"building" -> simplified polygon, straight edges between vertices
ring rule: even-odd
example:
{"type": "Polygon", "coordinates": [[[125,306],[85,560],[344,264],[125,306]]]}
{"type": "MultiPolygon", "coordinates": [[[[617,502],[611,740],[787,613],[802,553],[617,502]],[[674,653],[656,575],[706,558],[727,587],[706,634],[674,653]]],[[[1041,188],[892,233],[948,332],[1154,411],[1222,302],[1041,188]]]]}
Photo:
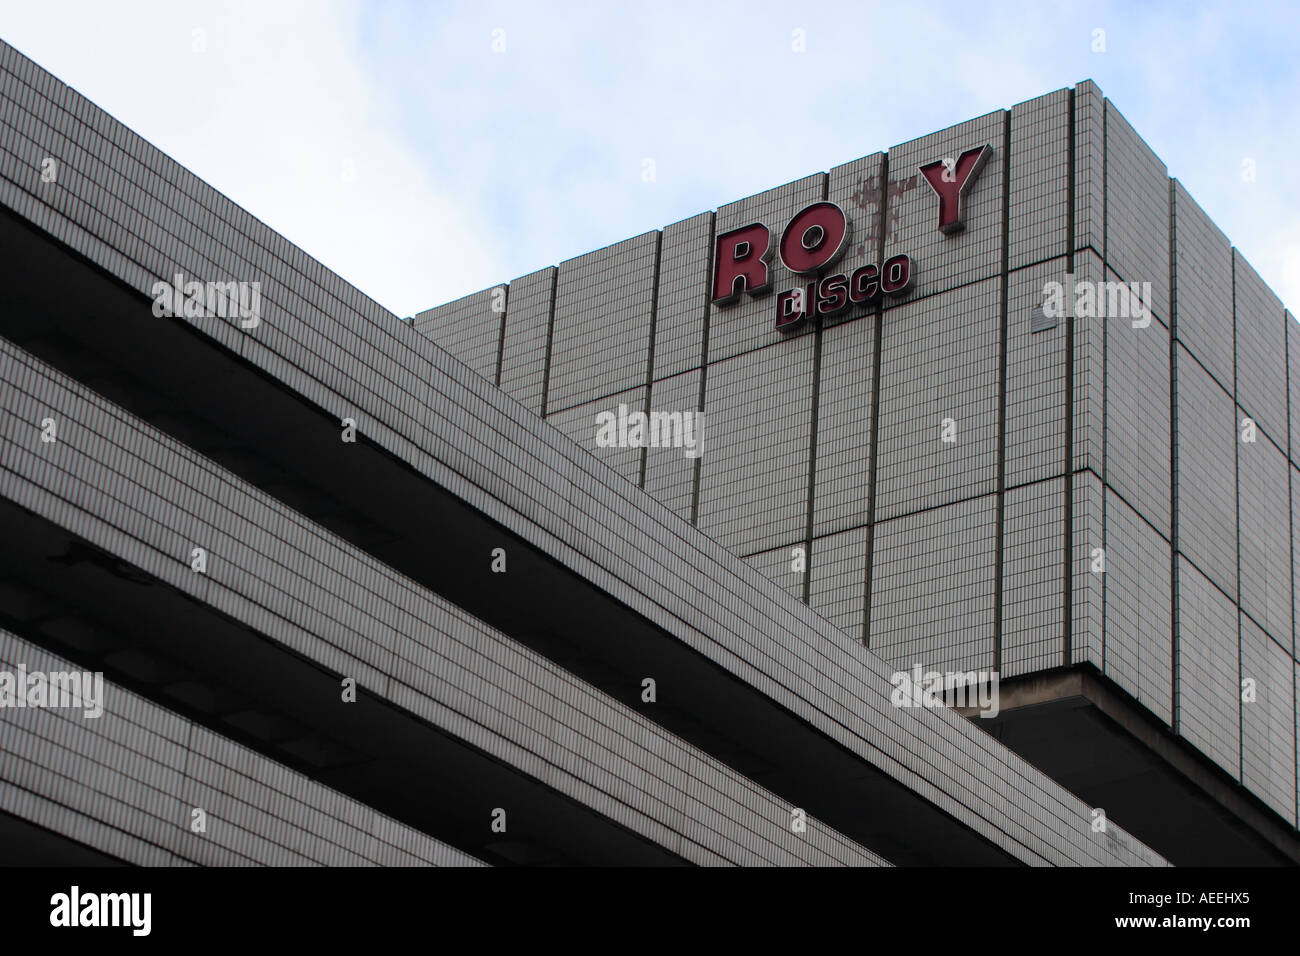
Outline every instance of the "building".
{"type": "Polygon", "coordinates": [[[900,671],[1000,673],[1001,712],[990,727],[1005,742],[1175,860],[1240,859],[1242,833],[1217,826],[1228,811],[1296,860],[1296,726],[1293,555],[1296,450],[1291,445],[1300,337],[1278,300],[1095,85],[1087,81],[679,222],[420,314],[416,327],[900,671]],[[700,414],[705,453],[606,440],[596,417],[623,412],[700,414]],[[899,274],[893,292],[867,297],[873,281],[888,287],[890,262],[899,274]],[[811,254],[795,242],[810,228],[821,242],[811,254]],[[1195,850],[1181,847],[1192,828],[1204,835],[1195,850]],[[795,308],[790,290],[817,307],[795,308]]]}
{"type": "MultiPolygon", "coordinates": [[[[907,215],[898,221],[916,278],[897,306],[765,347],[773,298],[713,309],[706,284],[714,231],[785,211],[773,196],[712,214],[510,284],[499,314],[472,298],[442,310],[487,322],[430,316],[405,324],[7,45],[0,44],[0,259],[9,296],[0,316],[0,794],[0,845],[11,862],[427,864],[1164,864],[1189,848],[1134,836],[1125,815],[1144,825],[1137,796],[1120,812],[1071,793],[1065,772],[1039,769],[1004,689],[1000,719],[897,700],[894,658],[854,634],[853,543],[871,528],[876,556],[889,554],[887,504],[867,524],[853,523],[855,458],[832,450],[852,444],[853,397],[811,415],[762,366],[796,356],[828,389],[836,366],[876,354],[849,335],[878,332],[896,309],[933,308],[961,257],[907,215]],[[687,467],[680,449],[594,454],[579,407],[628,393],[633,404],[703,395],[709,448],[687,467]],[[583,352],[583,323],[567,321],[563,304],[581,297],[619,332],[603,357],[583,352]],[[793,589],[761,555],[811,540],[808,581],[793,589]],[[773,421],[783,441],[761,438],[776,477],[764,482],[727,426],[762,434],[773,421]],[[782,452],[790,438],[824,457],[814,497],[782,452]],[[770,398],[751,424],[716,398],[766,382],[770,398]],[[745,518],[744,495],[771,511],[770,523],[745,518]],[[799,501],[840,502],[829,513],[797,515],[799,501]],[[615,302],[605,290],[614,271],[627,279],[615,302]],[[653,342],[636,349],[648,305],[653,342]]],[[[1243,779],[1198,764],[1170,780],[1231,811],[1201,845],[1209,852],[1277,861],[1294,855],[1294,819],[1267,802],[1294,766],[1294,688],[1285,712],[1291,763],[1249,761],[1243,779]]],[[[1011,529],[1005,595],[1065,593],[1067,564],[1039,573],[1033,527],[1057,519],[995,456],[998,529],[1011,529]]],[[[1095,624],[1124,559],[1112,554],[1102,591],[1078,577],[1071,661],[1133,713],[1157,712],[1088,656],[1112,633],[1095,624]]],[[[992,281],[971,270],[969,290],[1000,285],[1010,250],[979,233],[989,208],[1010,212],[999,170],[1016,133],[998,116],[975,122],[1004,130],[966,197],[967,234],[1002,271],[992,281]]],[[[1062,319],[1084,357],[1069,370],[1080,394],[1071,419],[1108,454],[1106,423],[1091,420],[1105,325],[1062,319]]],[[[999,622],[993,647],[1023,647],[1019,675],[1055,676],[1047,643],[999,622]]],[[[1057,475],[1033,475],[1076,506],[1080,547],[1096,524],[1084,471],[1057,475]]],[[[1081,153],[1106,164],[1106,131],[1119,122],[1090,88],[1042,100],[1110,118],[1081,153]]],[[[1032,226],[1028,245],[1090,229],[1106,194],[1082,189],[1084,215],[1032,226]]],[[[1024,681],[1014,693],[1045,696],[1048,722],[1068,727],[1058,683],[1024,681]]],[[[886,619],[888,572],[878,575],[860,627],[879,635],[886,619]]],[[[1050,111],[1044,105],[1034,168],[1056,162],[1050,111]]],[[[1025,414],[1043,427],[1021,457],[1048,460],[1052,416],[1025,414]]],[[[825,178],[777,191],[804,206],[825,178]]],[[[1012,287],[1005,314],[1018,315],[1031,296],[1012,287]]],[[[972,510],[969,534],[987,536],[987,516],[972,510]]],[[[871,380],[888,387],[892,357],[871,380]]],[[[850,247],[843,269],[870,257],[850,247]]]]}

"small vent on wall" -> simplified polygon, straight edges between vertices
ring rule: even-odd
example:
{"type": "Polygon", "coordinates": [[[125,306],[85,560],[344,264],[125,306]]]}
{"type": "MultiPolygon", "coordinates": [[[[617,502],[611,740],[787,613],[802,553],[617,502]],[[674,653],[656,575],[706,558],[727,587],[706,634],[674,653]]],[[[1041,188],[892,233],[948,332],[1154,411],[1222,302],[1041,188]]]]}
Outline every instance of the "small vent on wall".
{"type": "Polygon", "coordinates": [[[1035,333],[1048,330],[1056,327],[1058,323],[1058,317],[1054,314],[1049,312],[1043,307],[1039,306],[1034,308],[1031,313],[1030,332],[1035,333]]]}

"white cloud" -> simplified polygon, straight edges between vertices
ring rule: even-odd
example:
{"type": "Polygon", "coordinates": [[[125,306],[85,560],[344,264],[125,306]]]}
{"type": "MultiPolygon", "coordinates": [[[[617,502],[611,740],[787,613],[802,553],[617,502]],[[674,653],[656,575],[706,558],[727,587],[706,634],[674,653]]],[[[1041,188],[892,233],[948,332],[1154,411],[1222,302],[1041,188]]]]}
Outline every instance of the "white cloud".
{"type": "Polygon", "coordinates": [[[133,17],[124,20],[119,6],[54,3],[12,5],[5,13],[6,40],[384,305],[403,316],[496,280],[501,251],[473,201],[432,181],[406,138],[383,90],[375,88],[356,41],[362,28],[360,7],[300,1],[278,3],[197,4],[185,9],[164,1],[133,5],[133,17]],[[193,51],[195,29],[203,31],[205,52],[193,51]],[[352,165],[356,178],[345,180],[345,162],[352,165]]]}

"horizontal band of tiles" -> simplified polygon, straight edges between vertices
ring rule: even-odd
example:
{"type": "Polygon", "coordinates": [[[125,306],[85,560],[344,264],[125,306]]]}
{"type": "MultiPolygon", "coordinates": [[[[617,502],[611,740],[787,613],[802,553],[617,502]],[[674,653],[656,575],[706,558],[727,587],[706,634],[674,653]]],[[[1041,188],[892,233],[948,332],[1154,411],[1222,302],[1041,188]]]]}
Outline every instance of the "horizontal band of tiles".
{"type": "Polygon", "coordinates": [[[312,660],[450,733],[691,861],[699,864],[880,865],[884,860],[812,819],[805,833],[792,833],[790,805],[538,655],[403,576],[0,338],[0,364],[7,386],[0,400],[0,493],[312,660]],[[46,414],[60,423],[57,443],[41,443],[39,421],[46,414]],[[189,555],[194,546],[205,550],[206,572],[192,571],[189,555]]]}
{"type": "MultiPolygon", "coordinates": [[[[0,709],[0,809],[121,860],[138,865],[399,866],[482,866],[477,859],[423,834],[113,683],[103,682],[100,714],[91,717],[78,708],[30,707],[0,709]],[[195,831],[195,808],[203,811],[202,832],[195,831]]],[[[0,671],[44,675],[74,673],[82,669],[9,631],[0,629],[0,671]]]]}

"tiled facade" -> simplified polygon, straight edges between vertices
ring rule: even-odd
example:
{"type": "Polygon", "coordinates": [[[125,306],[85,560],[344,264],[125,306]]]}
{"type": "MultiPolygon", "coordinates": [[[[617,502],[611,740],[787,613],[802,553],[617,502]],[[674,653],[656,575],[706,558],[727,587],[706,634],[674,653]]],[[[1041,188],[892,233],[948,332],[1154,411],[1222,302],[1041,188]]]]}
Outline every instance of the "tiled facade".
{"type": "MultiPolygon", "coordinates": [[[[677,377],[649,401],[703,408],[707,451],[693,464],[651,448],[644,487],[723,545],[826,614],[892,665],[963,669],[1001,666],[1004,678],[1084,662],[1096,668],[1174,734],[1191,742],[1296,827],[1295,729],[1286,761],[1231,741],[1225,718],[1247,728],[1258,714],[1225,698],[1228,671],[1245,678],[1244,637],[1223,625],[1223,600],[1294,662],[1294,524],[1300,336],[1282,305],[1095,84],[1087,81],[754,196],[667,228],[662,236],[652,377],[677,377]],[[784,334],[773,328],[775,294],[804,281],[771,258],[771,293],[710,306],[711,237],[754,221],[768,226],[774,245],[794,212],[825,198],[847,211],[853,233],[838,272],[905,251],[915,262],[915,286],[906,296],[784,334]],[[966,229],[946,235],[936,228],[938,201],[917,167],[986,143],[993,152],[965,200],[966,229]],[[1072,312],[1037,330],[1034,317],[1050,281],[1062,283],[1072,312]],[[779,556],[806,547],[809,579],[801,589],[779,556]],[[1072,282],[1093,287],[1093,311],[1073,294],[1072,282]],[[1120,285],[1136,296],[1126,315],[1120,285]]],[[[592,365],[587,398],[611,402],[598,365],[592,365]]],[[[438,343],[474,359],[463,333],[434,334],[438,343]]],[[[594,432],[573,431],[562,412],[556,423],[587,448],[594,432]]],[[[639,363],[650,344],[643,339],[618,350],[639,363]]],[[[625,334],[616,322],[604,345],[625,334]]]]}
{"type": "MultiPolygon", "coordinates": [[[[998,600],[1034,587],[1032,541],[1022,534],[1010,547],[1029,547],[1027,580],[999,593],[1004,492],[995,429],[1000,400],[969,409],[883,407],[867,417],[919,424],[943,411],[984,471],[958,495],[933,482],[915,511],[900,481],[893,513],[868,527],[843,503],[819,525],[813,519],[824,330],[773,341],[763,299],[731,310],[708,305],[690,250],[708,250],[713,229],[792,211],[828,193],[823,174],[530,276],[420,316],[413,330],[6,45],[0,45],[0,225],[80,280],[132,306],[114,333],[148,344],[148,327],[183,329],[189,356],[255,375],[279,406],[330,437],[334,467],[298,477],[294,488],[228,448],[219,462],[186,444],[193,430],[118,381],[79,379],[80,365],[56,347],[43,357],[0,335],[0,513],[47,539],[72,542],[111,581],[146,586],[194,620],[331,689],[350,674],[385,719],[464,754],[656,859],[705,864],[887,864],[888,858],[840,831],[860,827],[860,808],[791,828],[792,806],[814,783],[787,772],[780,795],[737,770],[735,751],[684,740],[606,680],[599,687],[533,647],[531,621],[504,633],[443,594],[454,586],[419,569],[405,575],[373,554],[394,547],[382,532],[338,520],[348,469],[367,463],[408,490],[436,489],[463,527],[488,526],[559,581],[727,688],[850,769],[835,785],[876,778],[1004,862],[1159,866],[1164,860],[1116,825],[1097,837],[1087,804],[951,710],[894,706],[890,663],[861,641],[879,631],[900,654],[995,661],[998,600]],[[597,406],[660,399],[705,411],[704,456],[595,454],[581,420],[597,406]],[[151,316],[154,283],[179,272],[199,280],[260,282],[264,307],[255,329],[225,315],[151,316]],[[813,572],[773,585],[795,547],[805,547],[813,572]],[[41,181],[42,159],[55,156],[62,170],[56,183],[41,181]],[[365,442],[352,449],[335,429],[350,421],[365,442]],[[444,336],[472,365],[433,344],[420,330],[444,336]],[[608,284],[614,267],[632,269],[631,285],[608,284]],[[59,441],[44,442],[45,418],[59,423],[59,441]],[[662,488],[663,505],[635,486],[662,488]]],[[[0,716],[0,809],[116,858],[139,862],[475,862],[436,835],[450,824],[429,820],[426,833],[276,763],[274,737],[246,752],[214,731],[210,714],[185,722],[165,705],[111,684],[103,724],[68,732],[48,710],[0,716]],[[60,764],[108,754],[94,732],[131,738],[112,782],[87,762],[60,780],[60,764]],[[198,850],[182,808],[208,802],[222,836],[198,850]],[[184,752],[192,762],[182,775],[158,770],[184,752]]],[[[903,316],[942,321],[940,281],[969,281],[991,311],[1005,251],[972,229],[973,262],[956,253],[909,298],[873,317],[844,322],[844,336],[903,316]]],[[[32,597],[7,585],[0,598],[5,617],[32,614],[32,634],[3,633],[0,661],[53,664],[44,647],[58,632],[32,597]]],[[[888,246],[924,204],[913,174],[895,167],[879,184],[907,213],[881,216],[877,241],[888,246]]],[[[903,387],[917,356],[898,341],[898,361],[878,362],[883,335],[870,346],[881,376],[872,393],[903,387]]],[[[1010,134],[1005,116],[993,113],[969,126],[998,145],[1010,134]]],[[[1280,738],[1250,722],[1249,754],[1274,753],[1280,738]]],[[[190,656],[204,656],[194,636],[150,621],[190,656]]],[[[855,417],[850,406],[827,432],[849,446],[855,417]]],[[[953,131],[904,147],[914,152],[960,145],[953,131]]],[[[975,191],[971,221],[1007,203],[975,191]]],[[[979,182],[1000,191],[1006,159],[997,157],[979,182]]],[[[998,363],[981,354],[974,364],[994,388],[998,363]]],[[[967,355],[943,343],[953,371],[970,367],[967,355]]],[[[984,315],[981,342],[998,342],[997,319],[984,315]]],[[[2,327],[26,333],[25,316],[7,313],[2,327]]],[[[395,493],[380,484],[359,490],[376,501],[395,493]]],[[[600,849],[574,840],[569,852],[599,857],[600,849]]],[[[397,738],[355,741],[357,746],[398,747],[397,738]]],[[[852,501],[852,477],[840,477],[842,501],[852,501]]],[[[548,618],[575,633],[590,622],[548,618]]],[[[1270,684],[1270,716],[1286,702],[1270,684]]],[[[121,680],[148,683],[126,662],[121,680]]],[[[441,791],[474,785],[449,777],[441,791]]]]}
{"type": "MultiPolygon", "coordinates": [[[[407,866],[413,865],[478,866],[477,860],[393,820],[120,687],[109,684],[104,689],[104,714],[87,720],[75,711],[29,708],[7,712],[0,747],[5,770],[0,776],[0,809],[56,831],[79,832],[86,843],[120,859],[140,865],[407,866]],[[194,808],[205,810],[204,832],[196,832],[190,825],[194,808]]],[[[74,665],[13,634],[0,629],[0,671],[20,667],[47,673],[74,669],[74,665]]]]}

